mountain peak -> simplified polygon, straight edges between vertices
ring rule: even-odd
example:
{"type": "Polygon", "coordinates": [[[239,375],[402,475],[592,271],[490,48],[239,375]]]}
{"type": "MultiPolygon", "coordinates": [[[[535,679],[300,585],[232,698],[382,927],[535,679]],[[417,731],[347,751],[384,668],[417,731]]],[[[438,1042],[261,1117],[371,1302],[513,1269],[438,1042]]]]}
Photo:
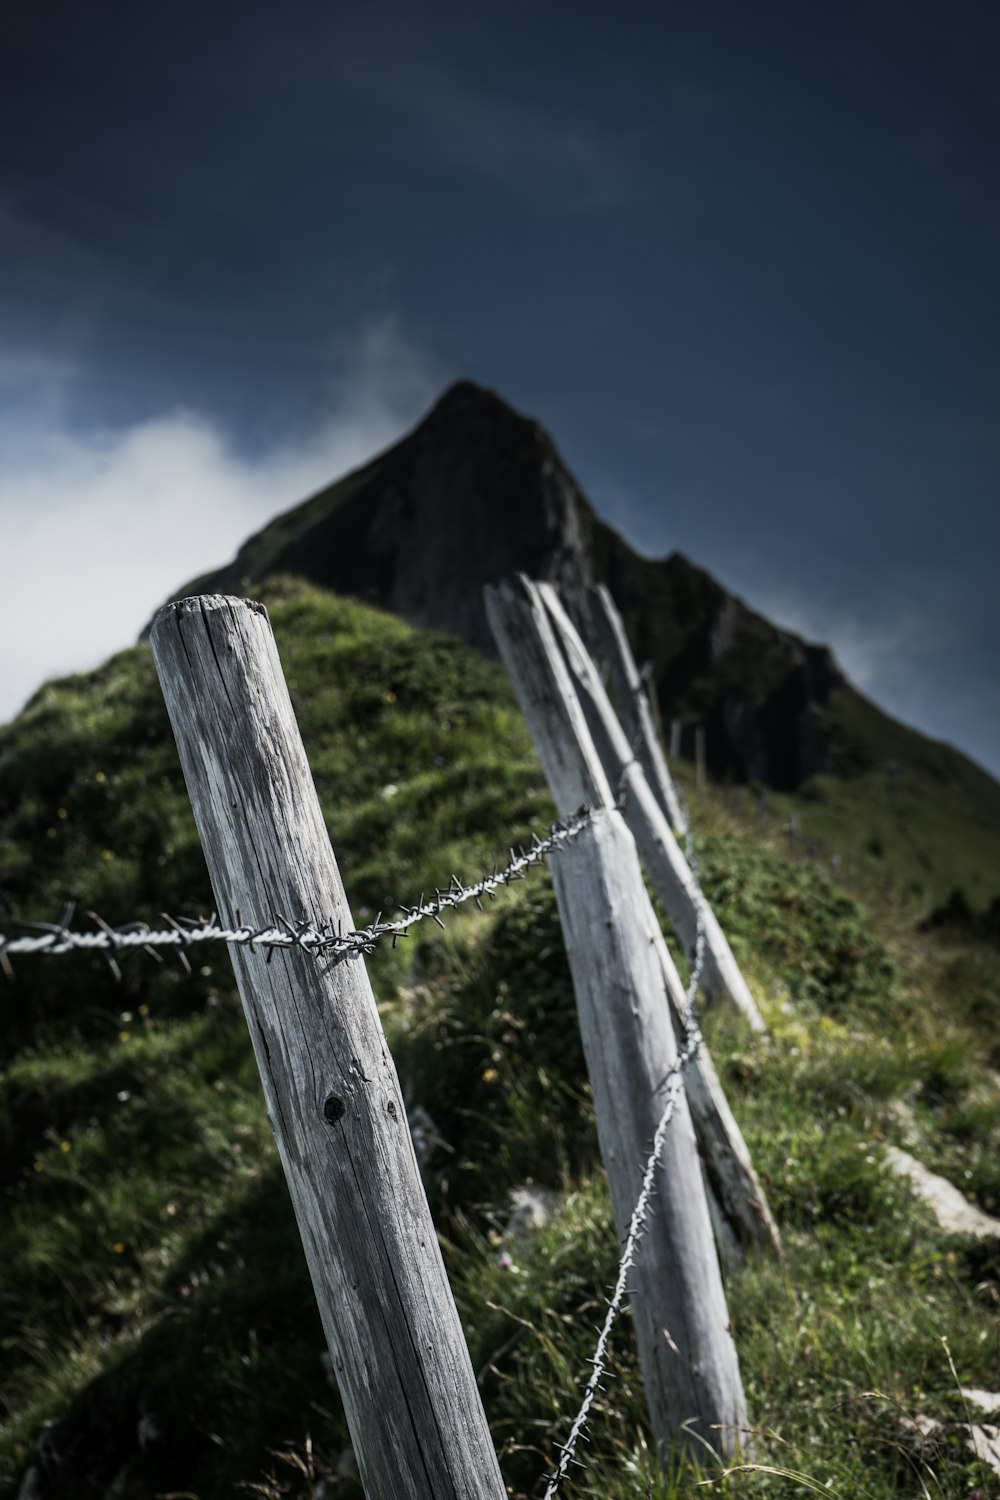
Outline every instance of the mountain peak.
{"type": "Polygon", "coordinates": [[[709,575],[677,553],[659,562],[642,558],[597,518],[542,424],[518,412],[493,391],[463,378],[446,389],[424,419],[404,439],[361,468],[279,517],[243,545],[232,564],[189,585],[186,591],[244,593],[275,573],[290,573],[398,614],[412,624],[447,630],[487,654],[496,654],[483,603],[483,587],[517,571],[555,583],[586,634],[589,585],[605,581],[617,601],[639,659],[651,662],[661,700],[671,716],[706,725],[709,764],[716,773],[747,777],[790,788],[823,767],[826,751],[817,716],[843,680],[825,648],[811,647],[754,614],[709,575]]]}
{"type": "Polygon", "coordinates": [[[411,623],[445,629],[490,654],[496,654],[482,599],[483,586],[517,570],[555,582],[579,605],[584,586],[593,580],[592,537],[598,522],[542,425],[518,413],[495,393],[466,379],[449,386],[417,428],[376,459],[284,514],[245,543],[231,565],[190,584],[189,589],[237,592],[277,572],[290,572],[399,614],[411,623]]]}
{"type": "Polygon", "coordinates": [[[493,411],[506,414],[515,419],[523,420],[506,401],[490,388],[481,385],[468,378],[460,378],[449,385],[434,404],[424,421],[431,421],[441,417],[452,419],[459,417],[471,410],[493,411]]]}

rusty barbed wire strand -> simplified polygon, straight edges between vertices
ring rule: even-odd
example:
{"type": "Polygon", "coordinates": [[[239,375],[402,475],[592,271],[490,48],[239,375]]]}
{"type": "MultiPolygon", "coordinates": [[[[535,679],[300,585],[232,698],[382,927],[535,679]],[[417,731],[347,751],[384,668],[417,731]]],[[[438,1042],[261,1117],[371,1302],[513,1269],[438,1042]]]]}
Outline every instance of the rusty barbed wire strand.
{"type": "Polygon", "coordinates": [[[10,978],[9,956],[62,955],[77,951],[100,951],[117,971],[116,954],[138,948],[155,954],[158,948],[174,949],[183,960],[187,949],[196,944],[215,941],[233,945],[271,949],[299,947],[310,953],[340,959],[355,953],[371,954],[377,943],[388,936],[394,942],[407,935],[412,926],[430,916],[441,926],[440,914],[471,900],[481,906],[482,897],[492,898],[498,889],[522,878],[525,871],[580,833],[592,822],[593,811],[585,806],[570,817],[552,824],[545,839],[533,834],[530,849],[510,850],[509,860],[467,886],[455,875],[447,887],[435,889],[433,897],[411,906],[399,904],[400,917],[383,923],[380,912],[372,924],[346,933],[332,923],[322,924],[303,917],[296,923],[278,913],[272,923],[259,927],[243,923],[238,911],[236,926],[222,926],[215,920],[178,920],[161,913],[166,928],[156,930],[142,920],[113,927],[93,912],[88,913],[96,930],[73,930],[70,926],[76,906],[67,906],[56,923],[19,923],[38,930],[38,935],[12,938],[0,932],[0,965],[10,978]]]}
{"type": "Polygon", "coordinates": [[[663,1081],[667,1096],[644,1168],[639,1194],[631,1216],[620,1259],[614,1287],[590,1363],[591,1373],[586,1382],[582,1401],[565,1443],[558,1447],[559,1459],[555,1469],[549,1474],[543,1500],[553,1500],[572,1465],[583,1467],[575,1457],[576,1446],[585,1431],[591,1409],[599,1391],[603,1391],[602,1378],[606,1372],[606,1358],[612,1332],[628,1291],[628,1274],[635,1262],[637,1250],[647,1227],[646,1220],[655,1189],[656,1172],[683,1083],[683,1071],[696,1055],[703,1040],[695,1015],[695,1000],[703,969],[707,945],[703,915],[703,896],[698,878],[689,811],[678,786],[679,805],[682,813],[686,855],[695,880],[696,894],[696,934],[694,955],[684,1001],[683,1022],[685,1030],[685,1044],[663,1081]]]}

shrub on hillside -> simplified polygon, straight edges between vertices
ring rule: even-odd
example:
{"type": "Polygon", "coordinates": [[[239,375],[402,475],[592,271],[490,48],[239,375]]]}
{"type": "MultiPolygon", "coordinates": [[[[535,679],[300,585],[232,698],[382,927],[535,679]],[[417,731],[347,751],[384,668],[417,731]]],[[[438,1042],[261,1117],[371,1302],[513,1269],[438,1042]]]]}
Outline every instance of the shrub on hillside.
{"type": "Polygon", "coordinates": [[[810,999],[829,1011],[839,1011],[849,1004],[876,1005],[895,991],[896,969],[860,905],[839,891],[810,865],[794,863],[746,839],[728,835],[705,839],[700,851],[703,888],[733,945],[765,962],[797,999],[810,999]]]}

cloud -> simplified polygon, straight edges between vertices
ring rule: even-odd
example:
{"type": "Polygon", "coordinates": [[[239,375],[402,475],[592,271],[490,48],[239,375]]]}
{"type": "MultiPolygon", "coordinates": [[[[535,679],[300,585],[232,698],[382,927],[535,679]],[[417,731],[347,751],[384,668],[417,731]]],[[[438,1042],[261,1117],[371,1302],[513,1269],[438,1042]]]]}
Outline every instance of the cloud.
{"type": "Polygon", "coordinates": [[[557,184],[589,206],[605,206],[616,198],[628,173],[627,158],[587,123],[536,109],[521,100],[471,88],[456,76],[438,70],[412,80],[403,93],[396,91],[396,103],[409,108],[435,142],[439,156],[520,190],[551,191],[557,184]]]}
{"type": "Polygon", "coordinates": [[[68,397],[78,383],[79,369],[69,357],[33,351],[24,352],[0,350],[0,437],[3,441],[3,457],[0,464],[7,469],[29,463],[33,445],[44,429],[57,429],[64,423],[68,397]]]}
{"type": "Polygon", "coordinates": [[[811,641],[830,645],[848,680],[885,709],[909,723],[922,725],[924,731],[951,738],[949,709],[960,695],[954,665],[961,659],[953,612],[946,607],[946,601],[929,601],[930,590],[911,582],[905,586],[897,582],[895,587],[885,586],[876,596],[846,602],[820,596],[809,598],[785,589],[757,589],[751,606],[778,624],[811,641]],[[921,607],[915,600],[927,600],[930,607],[921,607]]]}
{"type": "Polygon", "coordinates": [[[958,746],[996,776],[1000,773],[997,755],[1000,707],[994,663],[995,615],[993,599],[978,598],[967,577],[958,579],[940,570],[911,568],[884,580],[878,591],[848,603],[830,596],[810,598],[781,589],[756,589],[751,606],[806,639],[830,644],[848,679],[888,713],[932,736],[958,746]]]}
{"type": "Polygon", "coordinates": [[[500,89],[427,49],[421,38],[409,36],[405,52],[385,49],[384,38],[366,42],[361,37],[333,65],[337,85],[406,127],[403,139],[394,131],[391,148],[396,159],[408,140],[425,165],[428,155],[438,167],[449,167],[501,184],[509,190],[564,207],[605,208],[618,201],[634,181],[636,137],[595,125],[588,115],[555,102],[555,94],[542,105],[530,102],[516,88],[500,89]]]}
{"type": "MultiPolygon", "coordinates": [[[[245,537],[275,515],[371,457],[415,423],[439,392],[442,377],[429,357],[406,340],[392,319],[369,323],[341,351],[341,372],[332,390],[331,413],[303,442],[277,447],[252,460],[240,454],[229,436],[205,415],[181,410],[125,429],[82,436],[65,428],[55,407],[39,401],[26,424],[22,389],[18,418],[0,418],[0,533],[3,539],[0,596],[0,723],[13,715],[41,682],[52,676],[87,669],[133,641],[154,608],[191,577],[229,560],[245,537]]],[[[27,357],[6,369],[44,382],[48,367],[27,357]]]]}

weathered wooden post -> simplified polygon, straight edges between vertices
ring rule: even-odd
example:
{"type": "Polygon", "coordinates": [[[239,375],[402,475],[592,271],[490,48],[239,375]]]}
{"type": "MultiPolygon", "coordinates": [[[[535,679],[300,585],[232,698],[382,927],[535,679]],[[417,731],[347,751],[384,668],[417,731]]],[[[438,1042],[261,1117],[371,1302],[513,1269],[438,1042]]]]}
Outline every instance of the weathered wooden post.
{"type": "Polygon", "coordinates": [[[765,1023],[714,913],[701,895],[685,857],[611,706],[595,665],[550,583],[531,584],[536,591],[554,628],[611,785],[624,795],[624,817],[634,836],[647,873],[689,958],[694,952],[699,918],[704,930],[706,948],[703,983],[706,992],[730,997],[754,1031],[765,1031],[765,1023]]]}
{"type": "MultiPolygon", "coordinates": [[[[748,1250],[763,1249],[782,1257],[780,1236],[744,1139],[725,1096],[708,1049],[704,1042],[685,1072],[687,1095],[709,1191],[709,1204],[721,1258],[727,1270],[736,1270],[748,1250]]],[[[608,588],[604,584],[588,591],[591,616],[620,706],[618,720],[661,807],[676,832],[684,831],[687,820],[656,735],[643,680],[636,666],[620,613],[608,588]]],[[[665,980],[679,1043],[683,1037],[685,992],[668,950],[665,980]]],[[[615,770],[606,756],[602,761],[610,780],[615,770]]],[[[675,719],[671,730],[681,728],[675,719]]]]}
{"type": "MultiPolygon", "coordinates": [[[[707,1043],[703,1042],[685,1070],[685,1086],[707,1188],[709,1206],[720,1256],[727,1272],[735,1272],[743,1265],[747,1253],[761,1250],[783,1259],[782,1240],[747,1146],[718,1077],[707,1043]]],[[[685,990],[668,948],[663,943],[661,953],[664,970],[664,981],[679,1046],[685,1037],[685,990]]]]}
{"type": "MultiPolygon", "coordinates": [[[[761,1249],[782,1256],[781,1238],[743,1136],[725,1097],[707,1047],[704,1043],[685,1073],[689,1105],[704,1169],[717,1242],[726,1270],[736,1270],[748,1252],[761,1249]]],[[[589,705],[588,690],[596,691],[597,671],[550,584],[531,585],[549,614],[574,685],[582,691],[585,709],[589,705]]],[[[621,724],[616,735],[614,713],[605,696],[591,713],[592,725],[600,730],[593,743],[611,786],[619,782],[623,773],[622,754],[639,744],[635,734],[626,742],[621,724]]],[[[599,604],[608,629],[614,628],[619,667],[612,667],[613,681],[620,671],[619,688],[628,685],[633,703],[645,696],[615,604],[605,588],[601,600],[592,600],[592,615],[599,604]]],[[[643,766],[629,763],[625,814],[627,823],[631,812],[640,854],[647,852],[650,834],[642,815],[652,796],[643,766]]],[[[678,1041],[684,1034],[685,993],[673,960],[663,944],[664,980],[678,1041]]],[[[708,943],[716,937],[710,929],[714,920],[697,890],[684,859],[696,924],[699,905],[708,943]]],[[[663,762],[655,736],[648,746],[649,760],[663,762]]],[[[722,965],[727,963],[728,945],[721,953],[722,965]]]]}
{"type": "MultiPolygon", "coordinates": [[[[230,948],[266,1100],[300,1231],[366,1494],[373,1500],[501,1500],[505,1491],[416,1163],[401,1094],[363,960],[324,961],[299,948],[230,948]]],[[[320,919],[352,929],[351,915],[291,706],[265,608],[241,599],[205,595],[169,605],[158,614],[150,639],[220,913],[225,922],[320,919]]]]}
{"type": "MultiPolygon", "coordinates": [[[[585,803],[596,809],[592,823],[562,850],[551,866],[575,991],[600,1140],[619,1233],[624,1237],[640,1189],[644,1162],[663,1107],[665,1087],[678,1058],[668,1008],[664,1004],[664,941],[642,880],[633,838],[619,815],[542,603],[526,580],[518,579],[486,591],[487,614],[525,715],[560,813],[566,815],[585,803]]],[[[724,1456],[733,1453],[745,1422],[745,1404],[689,1112],[683,1092],[667,1134],[656,1178],[655,1208],[634,1272],[634,1327],[654,1436],[659,1449],[708,1443],[724,1456]]]]}
{"type": "Polygon", "coordinates": [[[703,790],[707,784],[706,767],[706,746],[704,726],[697,726],[695,732],[695,782],[698,789],[703,790]]]}
{"type": "Polygon", "coordinates": [[[618,707],[618,715],[627,740],[644,771],[648,782],[674,834],[683,832],[685,821],[681,805],[654,728],[651,705],[635,662],[620,614],[607,587],[602,584],[588,591],[592,619],[599,643],[602,657],[608,668],[618,707]]]}

